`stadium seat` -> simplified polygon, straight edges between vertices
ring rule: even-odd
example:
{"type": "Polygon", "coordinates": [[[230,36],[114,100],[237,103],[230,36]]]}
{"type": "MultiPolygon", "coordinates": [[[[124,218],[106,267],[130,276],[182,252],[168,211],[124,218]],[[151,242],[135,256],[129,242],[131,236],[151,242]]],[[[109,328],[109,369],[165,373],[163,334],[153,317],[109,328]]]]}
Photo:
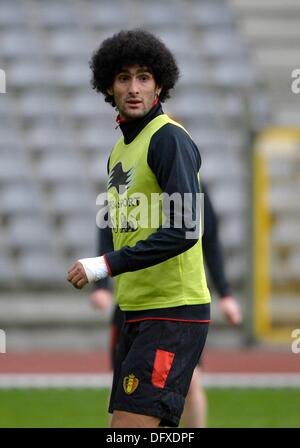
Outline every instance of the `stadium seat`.
{"type": "Polygon", "coordinates": [[[285,17],[281,18],[280,17],[267,19],[258,16],[251,19],[251,17],[247,20],[242,22],[242,29],[246,36],[255,42],[256,45],[263,45],[267,44],[273,47],[286,41],[291,44],[299,42],[300,36],[300,32],[298,22],[298,17],[294,18],[297,20],[289,20],[287,21],[285,17]]]}
{"type": "Polygon", "coordinates": [[[221,27],[227,28],[234,23],[232,12],[225,1],[217,1],[213,0],[207,1],[199,1],[195,0],[189,3],[191,7],[190,12],[190,19],[193,26],[205,28],[212,27],[219,31],[221,27]]]}
{"type": "Polygon", "coordinates": [[[272,68],[274,70],[280,69],[282,67],[288,66],[292,69],[295,68],[295,58],[297,54],[298,48],[289,46],[290,45],[283,45],[275,47],[277,48],[270,47],[267,45],[263,47],[259,45],[254,56],[255,60],[260,67],[272,68]]]}
{"type": "Polygon", "coordinates": [[[216,210],[218,210],[218,213],[222,216],[230,215],[234,213],[240,213],[245,210],[247,206],[246,193],[243,188],[239,188],[238,186],[233,184],[223,185],[221,184],[217,185],[215,184],[213,189],[211,189],[212,196],[216,210]]]}
{"type": "Polygon", "coordinates": [[[224,247],[231,250],[239,251],[241,247],[244,247],[246,243],[247,232],[244,224],[239,215],[235,215],[231,216],[227,216],[221,223],[219,231],[220,237],[224,247]]]}
{"type": "Polygon", "coordinates": [[[44,119],[48,120],[53,118],[56,119],[61,115],[62,115],[63,103],[59,95],[51,93],[39,91],[40,92],[29,92],[24,94],[19,97],[18,102],[18,112],[19,118],[27,122],[31,120],[31,121],[44,119]]]}
{"type": "Polygon", "coordinates": [[[39,215],[33,216],[21,216],[16,217],[10,221],[8,228],[8,238],[10,243],[10,247],[19,251],[24,251],[32,249],[41,249],[48,250],[51,246],[52,232],[48,221],[39,215]]]}
{"type": "Polygon", "coordinates": [[[210,32],[204,33],[203,37],[201,40],[201,46],[207,56],[215,58],[221,58],[223,59],[236,57],[237,58],[241,58],[245,55],[246,47],[242,42],[240,38],[238,40],[236,35],[230,31],[226,32],[210,32]]]}
{"type": "Polygon", "coordinates": [[[84,181],[85,177],[85,170],[82,164],[80,156],[75,152],[71,155],[62,153],[62,154],[54,152],[47,154],[49,153],[44,152],[44,155],[38,163],[38,177],[41,182],[50,183],[63,183],[84,181]]]}
{"type": "Polygon", "coordinates": [[[196,115],[203,124],[203,120],[210,121],[215,120],[221,106],[219,98],[217,94],[211,91],[202,91],[198,88],[192,89],[186,89],[180,94],[176,95],[176,106],[180,112],[182,117],[187,117],[192,115],[196,115]]]}
{"type": "Polygon", "coordinates": [[[16,284],[16,279],[17,279],[15,267],[14,263],[9,254],[9,252],[3,250],[3,248],[1,249],[0,258],[0,288],[3,289],[13,289],[16,284]]]}
{"type": "Polygon", "coordinates": [[[176,1],[172,1],[172,7],[167,3],[157,2],[159,1],[148,3],[150,2],[142,1],[140,3],[140,14],[142,22],[147,26],[152,27],[164,29],[162,28],[167,27],[180,27],[184,18],[184,8],[181,8],[180,2],[176,1]]]}
{"type": "Polygon", "coordinates": [[[94,152],[97,154],[101,152],[101,151],[106,154],[109,155],[114,145],[116,140],[120,135],[119,131],[114,130],[115,126],[114,117],[108,116],[104,123],[108,125],[105,129],[105,127],[102,120],[102,127],[98,126],[89,124],[84,128],[80,132],[78,136],[78,142],[79,146],[83,152],[88,151],[94,152]]]}
{"type": "Polygon", "coordinates": [[[228,118],[239,119],[243,119],[244,107],[243,101],[241,97],[238,93],[239,92],[227,92],[226,94],[222,95],[222,103],[223,105],[222,110],[226,115],[228,118]]]}
{"type": "Polygon", "coordinates": [[[19,30],[24,29],[28,26],[30,17],[29,10],[25,6],[24,2],[15,0],[2,0],[1,3],[0,26],[0,31],[7,30],[11,31],[15,29],[19,30]]]}
{"type": "Polygon", "coordinates": [[[27,184],[13,184],[11,185],[7,185],[2,188],[0,194],[1,211],[1,215],[7,216],[16,215],[32,215],[37,214],[41,207],[41,198],[37,190],[33,185],[27,184]]]}
{"type": "Polygon", "coordinates": [[[62,225],[59,230],[58,235],[58,240],[60,245],[63,249],[80,252],[85,253],[90,253],[91,257],[95,252],[96,232],[96,214],[92,217],[91,215],[85,216],[72,216],[64,220],[62,225]]]}
{"type": "MultiPolygon", "coordinates": [[[[182,58],[178,58],[181,69],[180,70],[180,76],[178,84],[178,92],[182,89],[189,88],[193,85],[197,85],[200,90],[206,87],[211,88],[210,69],[206,65],[202,65],[201,60],[192,55],[192,58],[182,58]],[[183,60],[181,64],[180,59],[183,60]]],[[[176,105],[176,98],[174,102],[176,105]]]]}
{"type": "Polygon", "coordinates": [[[224,146],[222,150],[221,146],[218,151],[214,154],[212,151],[208,151],[203,158],[202,165],[202,175],[203,179],[207,180],[212,181],[217,179],[220,184],[233,184],[236,180],[240,179],[244,169],[243,161],[234,153],[229,153],[224,146]],[[221,156],[226,153],[226,158],[221,156]]]}
{"type": "Polygon", "coordinates": [[[49,89],[49,85],[53,87],[53,78],[51,70],[48,63],[42,60],[37,59],[33,60],[20,60],[16,60],[10,64],[8,73],[9,79],[9,84],[15,89],[25,89],[29,88],[34,89],[40,88],[45,89],[49,89]]]}
{"type": "Polygon", "coordinates": [[[274,0],[267,2],[262,2],[259,0],[229,0],[233,7],[238,11],[245,13],[249,15],[253,14],[253,15],[261,17],[262,15],[267,16],[275,14],[280,16],[284,13],[290,13],[292,17],[295,14],[300,14],[300,6],[298,0],[286,0],[284,3],[280,0],[274,0]]]}
{"type": "Polygon", "coordinates": [[[151,27],[155,29],[153,30],[173,52],[177,56],[181,56],[188,54],[192,54],[197,55],[198,51],[198,45],[191,46],[191,38],[188,32],[184,32],[184,28],[182,24],[182,27],[176,27],[175,30],[173,25],[169,28],[162,27],[158,28],[151,27]]]}
{"type": "Polygon", "coordinates": [[[89,178],[93,183],[97,185],[106,183],[107,177],[107,167],[109,155],[109,151],[106,152],[108,153],[102,152],[100,155],[99,151],[93,154],[88,158],[87,163],[88,174],[89,178]]]}
{"type": "Polygon", "coordinates": [[[49,193],[47,202],[45,205],[47,209],[51,214],[60,215],[70,215],[74,216],[92,214],[96,206],[95,204],[96,198],[91,189],[84,184],[79,184],[75,178],[74,182],[69,185],[58,184],[53,189],[51,193],[49,193]]]}
{"type": "Polygon", "coordinates": [[[4,33],[1,39],[1,56],[10,60],[17,59],[17,58],[21,59],[36,58],[41,54],[41,46],[37,36],[31,30],[26,28],[22,31],[18,29],[13,31],[11,30],[4,33]]]}
{"type": "Polygon", "coordinates": [[[71,59],[76,60],[80,59],[89,58],[93,50],[93,44],[90,40],[87,33],[81,32],[73,28],[72,31],[66,30],[55,31],[49,34],[47,44],[47,51],[50,57],[55,60],[60,61],[66,63],[71,59]]]}
{"type": "Polygon", "coordinates": [[[247,257],[243,251],[240,251],[239,255],[233,255],[226,257],[226,271],[229,280],[231,284],[235,284],[240,286],[242,284],[246,281],[249,270],[247,263],[247,257]]]}
{"type": "Polygon", "coordinates": [[[26,135],[27,139],[27,145],[31,150],[38,151],[46,152],[48,147],[56,148],[58,149],[66,147],[74,147],[74,136],[66,123],[58,122],[60,123],[53,123],[46,120],[45,122],[41,123],[38,122],[29,129],[28,130],[26,135]]]}
{"type": "MultiPolygon", "coordinates": [[[[93,0],[91,3],[90,8],[87,9],[87,20],[91,28],[105,33],[110,34],[114,31],[116,32],[124,27],[124,23],[130,23],[131,17],[132,15],[127,1],[115,0],[114,2],[108,1],[110,0],[102,1],[100,5],[97,1],[93,0]]],[[[100,35],[99,43],[102,40],[100,35]]]]}
{"type": "Polygon", "coordinates": [[[10,121],[5,117],[2,121],[0,125],[0,133],[1,137],[0,144],[0,151],[2,155],[8,151],[12,154],[15,152],[21,151],[25,149],[24,141],[20,135],[18,127],[15,127],[16,123],[14,123],[9,126],[10,121]]]}
{"type": "Polygon", "coordinates": [[[270,206],[275,213],[281,213],[300,209],[299,208],[299,195],[300,193],[299,188],[295,187],[292,183],[287,183],[283,184],[274,184],[271,189],[269,193],[270,206]]]}
{"type": "MultiPolygon", "coordinates": [[[[297,222],[287,216],[286,218],[280,217],[272,228],[271,235],[274,246],[294,246],[292,247],[298,246],[300,251],[300,241],[299,226],[297,222]]],[[[300,213],[300,207],[299,209],[299,215],[300,213]]]]}
{"type": "Polygon", "coordinates": [[[19,279],[22,283],[24,287],[39,288],[56,289],[60,289],[67,286],[67,282],[66,280],[68,267],[56,253],[51,251],[48,252],[43,250],[28,250],[20,255],[17,260],[16,265],[19,275],[19,279]]]}
{"type": "Polygon", "coordinates": [[[273,113],[269,118],[268,123],[272,122],[274,126],[299,126],[299,115],[297,111],[298,106],[294,105],[296,99],[287,86],[287,80],[291,78],[291,73],[295,65],[294,63],[299,46],[299,40],[300,36],[299,25],[300,9],[298,0],[290,0],[283,2],[279,0],[271,0],[267,2],[252,1],[241,0],[240,2],[236,0],[231,0],[231,6],[235,13],[240,33],[244,35],[247,40],[253,62],[258,68],[264,79],[264,90],[268,89],[271,105],[269,105],[273,113]],[[281,91],[281,95],[277,94],[281,91]]]}
{"type": "Polygon", "coordinates": [[[63,62],[57,71],[55,75],[55,79],[58,86],[62,88],[80,88],[83,86],[89,87],[91,74],[88,63],[84,60],[74,61],[68,62],[64,60],[63,62]]]}
{"type": "Polygon", "coordinates": [[[39,2],[37,10],[37,16],[39,24],[43,29],[52,30],[63,30],[75,28],[79,26],[82,22],[82,17],[80,17],[80,11],[76,9],[77,5],[76,2],[72,2],[68,1],[63,4],[63,6],[61,2],[53,1],[55,2],[43,2],[39,2]]]}
{"type": "Polygon", "coordinates": [[[214,81],[217,85],[226,86],[231,86],[235,88],[252,85],[254,84],[257,75],[253,67],[246,63],[242,61],[238,61],[233,59],[232,61],[222,61],[214,66],[213,77],[214,81]]]}
{"type": "Polygon", "coordinates": [[[1,155],[0,170],[0,184],[7,183],[24,182],[30,180],[30,167],[27,161],[22,152],[18,151],[13,152],[10,148],[10,153],[3,150],[1,155]]]}
{"type": "MultiPolygon", "coordinates": [[[[2,124],[3,122],[3,121],[9,117],[11,118],[13,110],[13,103],[12,98],[8,95],[1,94],[0,109],[0,119],[2,124]]],[[[2,126],[0,125],[1,126],[0,131],[2,127],[2,126]]]]}
{"type": "Polygon", "coordinates": [[[86,89],[83,91],[75,94],[69,99],[67,108],[68,110],[68,114],[72,115],[74,119],[85,120],[94,120],[98,118],[100,122],[102,114],[106,114],[108,110],[108,105],[103,102],[102,97],[89,89],[88,88],[88,84],[86,84],[86,89]]]}

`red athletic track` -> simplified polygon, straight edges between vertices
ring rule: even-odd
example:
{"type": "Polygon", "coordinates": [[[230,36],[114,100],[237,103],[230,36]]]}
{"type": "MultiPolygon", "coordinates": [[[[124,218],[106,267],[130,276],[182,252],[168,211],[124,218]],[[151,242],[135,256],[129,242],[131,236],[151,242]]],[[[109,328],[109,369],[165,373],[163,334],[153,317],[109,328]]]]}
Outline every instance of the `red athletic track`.
{"type": "MultiPolygon", "coordinates": [[[[15,373],[103,373],[109,372],[109,358],[106,352],[100,350],[91,352],[45,352],[17,353],[0,354],[0,374],[15,373]]],[[[259,351],[255,350],[207,350],[204,359],[204,371],[214,373],[300,373],[300,354],[294,354],[290,352],[259,351]]]]}

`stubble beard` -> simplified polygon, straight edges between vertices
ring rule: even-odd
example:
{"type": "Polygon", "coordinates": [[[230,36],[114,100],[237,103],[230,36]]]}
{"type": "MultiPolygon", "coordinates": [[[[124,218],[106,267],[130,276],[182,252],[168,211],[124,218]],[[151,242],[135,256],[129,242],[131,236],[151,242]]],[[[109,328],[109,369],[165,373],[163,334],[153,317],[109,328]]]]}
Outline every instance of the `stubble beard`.
{"type": "Polygon", "coordinates": [[[141,110],[131,111],[124,110],[120,110],[120,115],[126,119],[131,120],[132,120],[144,117],[148,112],[144,105],[143,104],[143,108],[141,110]]]}
{"type": "MultiPolygon", "coordinates": [[[[126,110],[126,106],[123,108],[119,108],[117,107],[122,118],[124,118],[128,120],[132,120],[142,118],[151,110],[153,104],[149,105],[148,110],[146,107],[144,103],[143,102],[143,107],[141,111],[129,111],[126,110]]],[[[154,97],[153,101],[154,103],[155,95],[154,97]]]]}

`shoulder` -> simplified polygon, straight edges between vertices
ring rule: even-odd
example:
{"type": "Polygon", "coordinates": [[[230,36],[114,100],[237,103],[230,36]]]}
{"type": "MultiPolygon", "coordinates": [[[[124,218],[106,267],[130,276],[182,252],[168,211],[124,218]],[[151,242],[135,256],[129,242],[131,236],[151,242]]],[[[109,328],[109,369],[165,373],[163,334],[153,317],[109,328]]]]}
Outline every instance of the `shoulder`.
{"type": "Polygon", "coordinates": [[[178,138],[184,140],[192,140],[188,133],[180,126],[173,123],[166,123],[154,133],[151,140],[154,141],[162,140],[167,139],[171,139],[178,138]]]}
{"type": "Polygon", "coordinates": [[[159,158],[163,157],[169,158],[175,157],[192,158],[197,165],[201,165],[201,160],[199,151],[196,145],[188,133],[183,128],[172,123],[168,123],[163,126],[152,136],[149,147],[148,161],[153,162],[153,158],[159,157],[159,158]]]}

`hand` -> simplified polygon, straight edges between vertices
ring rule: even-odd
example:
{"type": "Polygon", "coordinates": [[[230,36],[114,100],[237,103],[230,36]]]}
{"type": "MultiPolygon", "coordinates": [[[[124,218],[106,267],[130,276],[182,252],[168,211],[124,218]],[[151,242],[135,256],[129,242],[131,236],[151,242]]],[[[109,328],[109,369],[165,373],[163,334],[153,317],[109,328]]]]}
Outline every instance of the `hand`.
{"type": "Polygon", "coordinates": [[[84,268],[82,264],[78,261],[69,269],[67,279],[76,289],[81,289],[88,283],[88,279],[84,268]]]}
{"type": "Polygon", "coordinates": [[[230,324],[237,325],[241,324],[242,320],[242,314],[240,306],[235,298],[230,296],[220,298],[219,303],[221,310],[230,324]]]}
{"type": "Polygon", "coordinates": [[[110,306],[112,302],[113,298],[111,291],[107,289],[101,288],[97,289],[96,289],[91,293],[90,298],[91,304],[96,308],[100,309],[104,311],[108,309],[110,306]]]}
{"type": "Polygon", "coordinates": [[[71,282],[76,289],[81,289],[87,284],[104,278],[109,275],[107,266],[104,257],[100,256],[101,257],[86,258],[78,260],[69,270],[67,280],[71,282]]]}

